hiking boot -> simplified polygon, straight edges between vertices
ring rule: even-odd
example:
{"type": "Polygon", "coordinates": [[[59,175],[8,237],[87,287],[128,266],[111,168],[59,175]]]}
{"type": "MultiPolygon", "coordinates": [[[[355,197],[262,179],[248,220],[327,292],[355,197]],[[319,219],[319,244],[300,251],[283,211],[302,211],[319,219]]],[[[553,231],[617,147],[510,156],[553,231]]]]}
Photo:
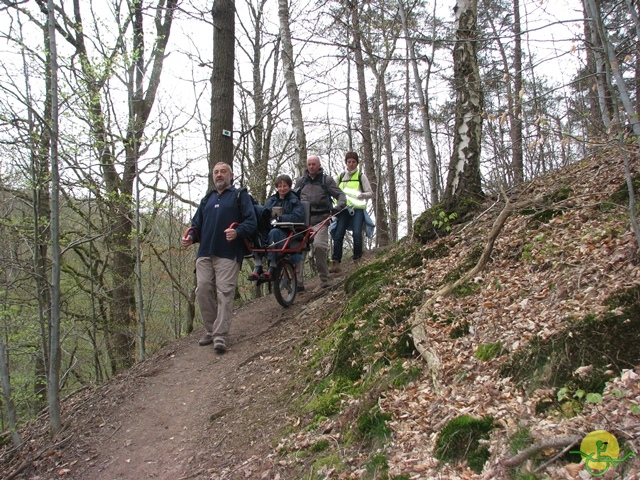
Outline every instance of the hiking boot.
{"type": "Polygon", "coordinates": [[[301,285],[298,285],[297,288],[297,293],[301,293],[305,292],[305,287],[301,285]]]}
{"type": "Polygon", "coordinates": [[[276,272],[276,267],[272,266],[270,266],[268,271],[261,274],[259,278],[260,281],[265,281],[269,282],[273,280],[275,278],[276,272]]]}
{"type": "Polygon", "coordinates": [[[341,270],[340,265],[340,261],[333,259],[332,262],[330,269],[329,267],[329,272],[332,273],[340,273],[341,270]]]}
{"type": "Polygon", "coordinates": [[[226,343],[224,337],[216,337],[213,341],[214,345],[214,349],[217,353],[222,354],[226,352],[227,348],[226,343]]]}
{"type": "Polygon", "coordinates": [[[256,266],[251,274],[249,274],[248,279],[250,281],[257,281],[263,273],[263,269],[262,266],[256,266]]]}
{"type": "Polygon", "coordinates": [[[210,344],[213,343],[213,336],[209,334],[206,334],[200,339],[198,344],[201,346],[205,346],[210,344]]]}

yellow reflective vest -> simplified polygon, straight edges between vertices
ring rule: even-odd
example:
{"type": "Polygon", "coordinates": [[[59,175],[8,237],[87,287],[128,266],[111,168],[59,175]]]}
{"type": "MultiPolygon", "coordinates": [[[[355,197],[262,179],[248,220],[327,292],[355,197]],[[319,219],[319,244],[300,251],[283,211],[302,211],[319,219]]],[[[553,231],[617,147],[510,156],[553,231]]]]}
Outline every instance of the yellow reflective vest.
{"type": "Polygon", "coordinates": [[[352,207],[356,209],[366,209],[366,199],[358,199],[358,197],[362,192],[359,170],[356,170],[347,181],[345,178],[345,173],[340,173],[338,180],[338,186],[345,193],[348,207],[352,207]]]}

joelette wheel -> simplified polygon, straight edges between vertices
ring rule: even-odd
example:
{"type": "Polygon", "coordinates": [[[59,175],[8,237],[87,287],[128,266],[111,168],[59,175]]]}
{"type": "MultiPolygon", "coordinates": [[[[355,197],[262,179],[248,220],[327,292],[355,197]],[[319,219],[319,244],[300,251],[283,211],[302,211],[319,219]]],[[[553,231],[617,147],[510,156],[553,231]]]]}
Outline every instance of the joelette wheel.
{"type": "Polygon", "coordinates": [[[274,294],[278,303],[284,307],[289,307],[294,301],[297,291],[297,282],[295,265],[289,259],[283,259],[277,263],[276,274],[273,282],[274,286],[274,294]]]}

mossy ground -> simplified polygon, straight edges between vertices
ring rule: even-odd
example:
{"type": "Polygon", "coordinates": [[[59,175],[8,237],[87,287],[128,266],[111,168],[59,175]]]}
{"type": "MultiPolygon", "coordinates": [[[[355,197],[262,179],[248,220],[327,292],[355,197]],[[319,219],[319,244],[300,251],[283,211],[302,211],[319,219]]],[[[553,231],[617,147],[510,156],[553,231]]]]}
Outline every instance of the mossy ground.
{"type": "Polygon", "coordinates": [[[494,427],[493,417],[478,418],[462,415],[448,422],[441,430],[436,441],[435,456],[440,460],[452,463],[459,463],[466,460],[470,468],[477,473],[481,472],[485,462],[489,457],[488,447],[481,445],[480,441],[489,438],[489,434],[494,427]]]}

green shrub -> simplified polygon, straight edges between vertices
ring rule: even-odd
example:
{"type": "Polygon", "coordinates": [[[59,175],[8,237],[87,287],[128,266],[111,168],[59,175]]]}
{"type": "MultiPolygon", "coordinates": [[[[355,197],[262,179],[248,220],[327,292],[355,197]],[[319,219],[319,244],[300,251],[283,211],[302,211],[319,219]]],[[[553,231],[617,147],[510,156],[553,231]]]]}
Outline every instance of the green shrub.
{"type": "Polygon", "coordinates": [[[475,355],[476,358],[483,361],[488,361],[493,359],[503,354],[505,350],[501,342],[496,343],[490,343],[480,344],[476,350],[475,355]]]}
{"type": "Polygon", "coordinates": [[[325,450],[329,447],[329,441],[325,439],[324,440],[320,440],[312,445],[310,448],[310,451],[316,453],[321,452],[325,450]]]}
{"type": "Polygon", "coordinates": [[[385,455],[381,454],[377,454],[372,456],[366,466],[367,472],[371,477],[376,478],[380,475],[381,472],[386,472],[388,469],[388,463],[385,455]]]}
{"type": "Polygon", "coordinates": [[[389,413],[382,413],[376,405],[374,408],[364,413],[358,418],[357,427],[358,433],[364,440],[384,442],[390,436],[391,431],[387,423],[393,416],[389,413]]]}

